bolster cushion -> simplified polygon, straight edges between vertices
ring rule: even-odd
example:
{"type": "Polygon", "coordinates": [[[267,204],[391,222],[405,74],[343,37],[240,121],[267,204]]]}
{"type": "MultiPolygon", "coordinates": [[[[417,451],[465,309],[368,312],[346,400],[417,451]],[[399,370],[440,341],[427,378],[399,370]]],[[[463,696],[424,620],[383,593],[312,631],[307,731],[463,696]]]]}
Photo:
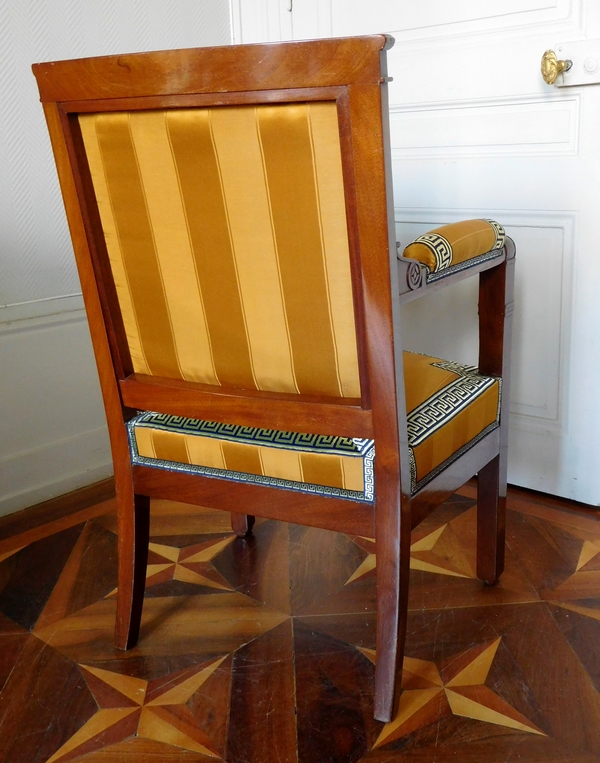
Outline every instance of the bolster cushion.
{"type": "Polygon", "coordinates": [[[406,247],[403,253],[404,257],[417,260],[428,267],[429,271],[433,273],[458,265],[465,263],[489,252],[502,249],[505,242],[505,232],[501,225],[491,220],[475,219],[450,224],[435,229],[419,237],[406,247]]]}

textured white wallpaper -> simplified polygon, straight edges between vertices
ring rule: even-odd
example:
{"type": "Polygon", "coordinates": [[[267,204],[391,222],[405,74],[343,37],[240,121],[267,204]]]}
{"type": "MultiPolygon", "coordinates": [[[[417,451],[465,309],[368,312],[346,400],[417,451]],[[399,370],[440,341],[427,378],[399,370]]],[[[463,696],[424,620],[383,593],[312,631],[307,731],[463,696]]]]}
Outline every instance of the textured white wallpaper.
{"type": "MultiPolygon", "coordinates": [[[[31,65],[35,62],[128,52],[225,44],[231,42],[229,0],[0,0],[0,323],[4,306],[78,294],[80,290],[48,137],[31,65]]],[[[36,314],[45,313],[43,303],[37,305],[36,314]]]]}

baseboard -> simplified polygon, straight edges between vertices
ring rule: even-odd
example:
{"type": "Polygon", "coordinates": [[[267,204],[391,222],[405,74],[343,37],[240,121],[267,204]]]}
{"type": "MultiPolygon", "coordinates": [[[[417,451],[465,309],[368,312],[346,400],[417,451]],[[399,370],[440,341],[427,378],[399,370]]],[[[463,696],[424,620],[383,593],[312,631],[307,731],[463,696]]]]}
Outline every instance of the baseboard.
{"type": "Polygon", "coordinates": [[[12,539],[27,537],[34,540],[78,523],[84,521],[83,516],[90,517],[90,509],[98,508],[105,511],[106,502],[114,499],[115,493],[114,479],[110,478],[90,485],[13,513],[0,518],[0,556],[12,539]],[[45,530],[40,533],[42,526],[45,530]]]}

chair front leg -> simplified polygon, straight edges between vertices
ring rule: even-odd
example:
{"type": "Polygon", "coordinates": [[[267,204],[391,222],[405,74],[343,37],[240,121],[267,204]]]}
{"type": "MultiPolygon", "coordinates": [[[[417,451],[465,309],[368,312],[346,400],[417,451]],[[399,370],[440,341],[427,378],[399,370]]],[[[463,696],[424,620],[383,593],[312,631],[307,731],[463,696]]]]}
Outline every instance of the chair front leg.
{"type": "Polygon", "coordinates": [[[114,642],[117,648],[126,650],[132,648],[137,643],[139,635],[145,587],[149,539],[150,499],[142,495],[133,495],[127,491],[119,496],[119,490],[117,494],[118,518],[118,578],[117,611],[114,642]]]}

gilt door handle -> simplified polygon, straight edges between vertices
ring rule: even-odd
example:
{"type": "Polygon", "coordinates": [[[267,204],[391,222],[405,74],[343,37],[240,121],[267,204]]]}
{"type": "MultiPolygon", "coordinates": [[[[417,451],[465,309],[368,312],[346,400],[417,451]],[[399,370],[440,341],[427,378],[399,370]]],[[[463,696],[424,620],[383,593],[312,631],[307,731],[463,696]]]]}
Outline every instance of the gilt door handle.
{"type": "Polygon", "coordinates": [[[541,73],[546,83],[550,85],[554,84],[559,74],[569,70],[572,66],[572,60],[559,60],[553,50],[548,50],[542,55],[541,66],[541,73]]]}

